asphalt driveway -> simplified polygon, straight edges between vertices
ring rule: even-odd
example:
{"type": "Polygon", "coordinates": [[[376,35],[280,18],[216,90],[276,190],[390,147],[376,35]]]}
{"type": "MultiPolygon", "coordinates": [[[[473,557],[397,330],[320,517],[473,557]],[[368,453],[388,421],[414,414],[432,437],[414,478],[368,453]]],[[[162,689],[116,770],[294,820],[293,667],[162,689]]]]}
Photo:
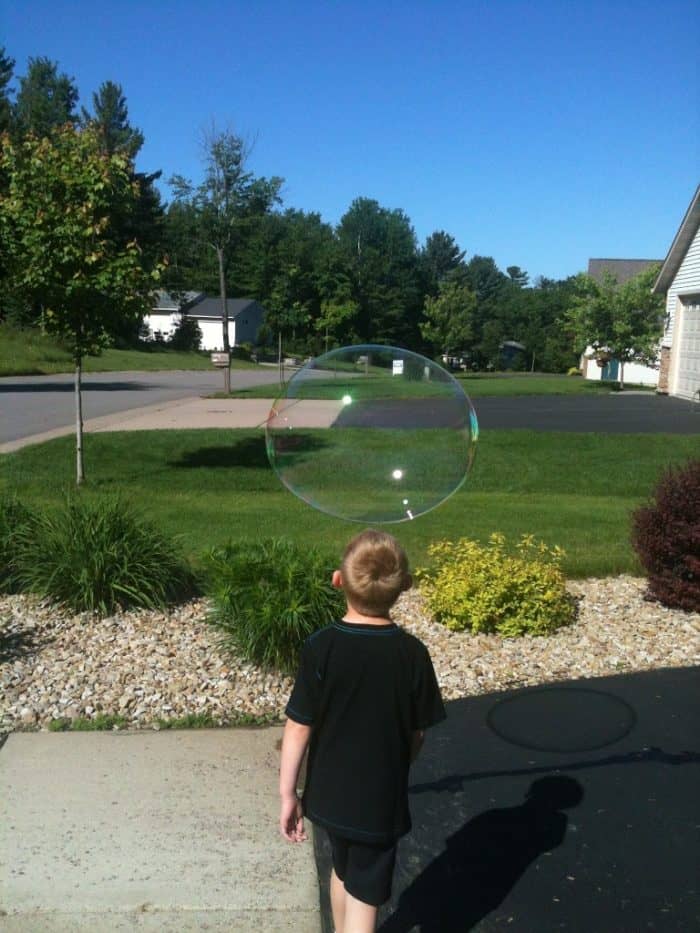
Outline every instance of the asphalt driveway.
{"type": "MultiPolygon", "coordinates": [[[[408,790],[414,829],[399,845],[392,900],[380,911],[379,933],[450,933],[512,931],[519,933],[628,933],[700,930],[700,871],[698,843],[700,767],[700,741],[696,712],[700,704],[700,669],[688,667],[577,681],[512,692],[473,697],[446,704],[447,719],[429,732],[422,752],[411,771],[408,790]]],[[[325,933],[332,930],[327,887],[331,853],[324,833],[314,830],[325,933]]]]}
{"type": "MultiPolygon", "coordinates": [[[[587,396],[554,396],[487,397],[474,400],[481,429],[529,429],[543,431],[700,434],[700,403],[648,393],[629,393],[587,396]]],[[[221,388],[221,373],[211,372],[113,373],[88,375],[84,380],[83,415],[86,420],[181,399],[189,399],[211,394],[221,388]]],[[[0,445],[72,425],[74,421],[73,381],[70,375],[39,377],[9,377],[0,379],[0,445]]],[[[275,383],[278,379],[276,368],[232,371],[233,388],[275,383]]]]}

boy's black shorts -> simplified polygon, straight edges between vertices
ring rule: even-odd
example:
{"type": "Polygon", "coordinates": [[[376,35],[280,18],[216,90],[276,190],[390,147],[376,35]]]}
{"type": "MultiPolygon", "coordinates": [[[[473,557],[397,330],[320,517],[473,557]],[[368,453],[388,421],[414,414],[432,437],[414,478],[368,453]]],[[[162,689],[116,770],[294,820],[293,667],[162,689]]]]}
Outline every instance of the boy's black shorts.
{"type": "Polygon", "coordinates": [[[332,851],[333,866],[337,876],[344,884],[346,890],[356,899],[373,906],[380,906],[390,899],[397,846],[396,841],[382,845],[371,845],[353,841],[328,833],[332,851]]]}

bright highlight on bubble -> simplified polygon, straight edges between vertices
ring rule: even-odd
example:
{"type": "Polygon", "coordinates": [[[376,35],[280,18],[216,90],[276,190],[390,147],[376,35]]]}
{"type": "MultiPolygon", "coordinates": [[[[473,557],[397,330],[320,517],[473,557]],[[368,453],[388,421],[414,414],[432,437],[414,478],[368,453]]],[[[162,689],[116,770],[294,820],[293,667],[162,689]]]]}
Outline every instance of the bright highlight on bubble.
{"type": "Polygon", "coordinates": [[[269,460],[282,483],[299,498],[326,514],[366,524],[384,524],[412,520],[441,504],[463,485],[473,460],[478,433],[476,413],[458,381],[438,364],[411,351],[387,346],[363,345],[337,349],[308,362],[287,384],[284,394],[275,401],[265,426],[269,460]]]}

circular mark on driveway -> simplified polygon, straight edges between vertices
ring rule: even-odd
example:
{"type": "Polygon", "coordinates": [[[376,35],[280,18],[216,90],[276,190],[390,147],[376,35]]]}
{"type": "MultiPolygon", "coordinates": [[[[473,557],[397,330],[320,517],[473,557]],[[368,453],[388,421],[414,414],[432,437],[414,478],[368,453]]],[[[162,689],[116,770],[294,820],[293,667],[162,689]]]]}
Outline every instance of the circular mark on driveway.
{"type": "Polygon", "coordinates": [[[533,750],[564,753],[593,751],[618,741],[629,733],[636,723],[636,714],[629,704],[614,694],[594,689],[574,687],[547,687],[523,692],[499,701],[489,711],[486,718],[488,726],[501,738],[514,745],[533,750]]]}

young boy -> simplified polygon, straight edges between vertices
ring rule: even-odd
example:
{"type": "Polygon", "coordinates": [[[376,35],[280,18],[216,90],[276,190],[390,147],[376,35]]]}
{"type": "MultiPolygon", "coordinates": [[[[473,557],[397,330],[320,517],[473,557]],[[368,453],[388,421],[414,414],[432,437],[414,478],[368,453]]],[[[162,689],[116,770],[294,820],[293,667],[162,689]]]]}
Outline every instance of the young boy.
{"type": "Polygon", "coordinates": [[[346,548],[340,569],[333,572],[333,585],[344,590],[348,609],[342,619],[312,634],[303,644],[298,675],[286,711],[288,717],[283,737],[280,776],[280,832],[291,843],[305,840],[303,816],[327,830],[332,848],[331,901],[336,933],[363,933],[375,930],[378,907],[390,898],[397,840],[411,829],[407,787],[409,767],[421,748],[425,729],[446,717],[429,652],[421,641],[391,622],[389,611],[401,593],[412,585],[406,554],[392,535],[368,529],[352,539],[346,548]],[[306,783],[302,800],[297,799],[297,783],[301,762],[310,741],[306,783]]]}

